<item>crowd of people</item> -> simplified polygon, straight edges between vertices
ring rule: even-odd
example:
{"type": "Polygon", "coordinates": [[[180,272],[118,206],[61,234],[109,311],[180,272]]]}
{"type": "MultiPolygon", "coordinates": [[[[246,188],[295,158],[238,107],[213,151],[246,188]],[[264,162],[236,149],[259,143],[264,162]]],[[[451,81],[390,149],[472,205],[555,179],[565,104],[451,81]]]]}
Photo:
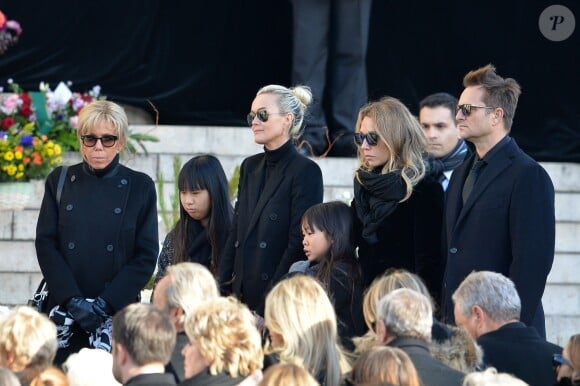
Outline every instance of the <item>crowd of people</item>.
{"type": "Polygon", "coordinates": [[[509,134],[521,88],[514,79],[500,77],[491,64],[467,73],[459,100],[446,93],[431,94],[422,101],[417,119],[399,99],[388,97],[367,103],[359,109],[353,137],[358,153],[353,202],[323,202],[323,176],[317,163],[300,152],[299,141],[312,95],[308,87],[263,86],[256,94],[247,117],[255,140],[265,151],[243,160],[234,208],[228,193],[226,175],[217,157],[199,154],[184,164],[179,175],[180,218],[159,249],[155,185],[150,177],[119,164],[119,155],[127,141],[128,120],[122,108],[110,101],[95,101],[80,112],[78,136],[83,162],[54,170],[48,178],[38,221],[36,243],[39,264],[50,291],[46,316],[26,307],[15,307],[0,318],[0,374],[5,384],[38,385],[317,385],[563,385],[580,383],[580,338],[573,336],[564,349],[546,341],[541,298],[554,256],[555,225],[553,184],[542,167],[522,152],[509,134]],[[155,286],[150,304],[140,303],[139,293],[154,274],[155,286]]]}

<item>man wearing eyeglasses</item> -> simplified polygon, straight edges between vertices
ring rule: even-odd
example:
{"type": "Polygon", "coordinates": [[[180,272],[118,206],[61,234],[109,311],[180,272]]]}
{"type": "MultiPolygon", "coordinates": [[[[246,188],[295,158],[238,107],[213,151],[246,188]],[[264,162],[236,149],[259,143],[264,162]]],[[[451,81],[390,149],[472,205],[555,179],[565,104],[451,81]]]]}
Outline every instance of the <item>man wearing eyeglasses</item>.
{"type": "Polygon", "coordinates": [[[446,191],[452,174],[454,169],[458,167],[471,154],[465,141],[459,137],[459,132],[455,118],[455,109],[457,105],[457,99],[450,94],[441,92],[429,95],[420,102],[419,109],[419,119],[427,140],[427,151],[432,158],[430,164],[432,173],[442,186],[443,191],[446,191]]]}
{"type": "Polygon", "coordinates": [[[498,272],[508,277],[514,282],[521,301],[521,321],[529,326],[534,326],[541,336],[545,338],[545,322],[541,299],[554,257],[555,235],[554,190],[550,177],[539,164],[523,152],[509,135],[518,99],[521,92],[519,84],[513,79],[499,77],[491,64],[468,73],[463,80],[465,88],[460,97],[456,112],[456,117],[460,137],[474,145],[475,153],[453,172],[447,192],[444,218],[443,247],[447,257],[443,284],[442,313],[446,322],[453,323],[453,306],[451,295],[467,275],[474,270],[486,270],[498,272]]]}

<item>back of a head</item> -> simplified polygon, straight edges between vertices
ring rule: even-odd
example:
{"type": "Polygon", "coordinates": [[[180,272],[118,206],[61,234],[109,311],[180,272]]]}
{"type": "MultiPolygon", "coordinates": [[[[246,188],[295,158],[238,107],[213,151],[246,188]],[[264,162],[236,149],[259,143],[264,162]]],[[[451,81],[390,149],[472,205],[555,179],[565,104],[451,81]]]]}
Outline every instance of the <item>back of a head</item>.
{"type": "Polygon", "coordinates": [[[481,372],[473,372],[467,375],[464,379],[463,386],[528,386],[528,384],[510,374],[506,373],[498,373],[496,369],[491,367],[481,372]]]}
{"type": "Polygon", "coordinates": [[[39,313],[30,307],[23,306],[13,308],[0,323],[0,365],[6,367],[15,372],[19,372],[29,368],[33,368],[41,370],[51,365],[56,354],[57,348],[57,333],[55,325],[44,315],[39,313]],[[13,359],[10,364],[6,363],[4,359],[10,357],[13,359]]]}
{"type": "Polygon", "coordinates": [[[103,350],[84,348],[77,353],[71,354],[63,364],[63,369],[68,379],[70,386],[118,386],[120,385],[113,376],[112,369],[113,358],[111,354],[103,350]]]}
{"type": "Polygon", "coordinates": [[[112,333],[114,344],[120,344],[125,348],[132,359],[139,366],[144,366],[148,364],[158,363],[167,364],[169,361],[175,345],[176,337],[175,329],[169,318],[165,313],[154,306],[149,304],[134,303],[127,306],[118,312],[113,318],[113,329],[112,333]]]}
{"type": "Polygon", "coordinates": [[[303,275],[297,275],[281,281],[270,291],[266,298],[265,311],[265,323],[271,333],[282,337],[281,346],[272,348],[280,355],[281,361],[290,361],[294,358],[298,358],[313,376],[317,376],[325,372],[327,383],[332,384],[339,381],[341,374],[349,368],[337,344],[337,323],[334,308],[324,289],[318,281],[311,277],[303,275]]]}
{"type": "Polygon", "coordinates": [[[206,267],[200,264],[191,262],[185,262],[168,266],[166,274],[172,279],[166,289],[167,304],[171,307],[178,307],[184,310],[184,318],[191,313],[197,306],[205,301],[217,298],[219,293],[216,281],[214,277],[206,267]]]}
{"type": "Polygon", "coordinates": [[[499,273],[488,271],[480,271],[469,274],[459,286],[452,296],[453,301],[457,306],[462,314],[467,316],[471,314],[472,307],[476,305],[482,308],[491,319],[497,322],[506,323],[515,320],[519,320],[521,311],[521,302],[514,283],[510,279],[499,273]]]}
{"type": "Polygon", "coordinates": [[[318,386],[319,384],[305,368],[297,364],[289,363],[279,363],[269,367],[265,372],[259,386],[276,386],[280,385],[291,386],[318,386]]]}
{"type": "Polygon", "coordinates": [[[369,385],[377,385],[420,386],[420,380],[417,372],[409,356],[401,349],[384,346],[375,347],[361,354],[354,364],[350,377],[351,383],[358,386],[369,385]]]}
{"type": "Polygon", "coordinates": [[[39,374],[30,382],[30,386],[69,386],[68,380],[65,374],[59,369],[55,367],[48,367],[39,374]]]}
{"type": "Polygon", "coordinates": [[[209,363],[209,372],[214,375],[223,372],[227,372],[233,377],[243,376],[245,377],[262,368],[263,364],[263,356],[261,336],[256,327],[254,317],[246,306],[233,297],[221,297],[203,303],[196,308],[194,313],[188,316],[185,323],[185,331],[190,341],[195,343],[201,354],[209,363]]]}
{"type": "Polygon", "coordinates": [[[392,291],[381,299],[377,307],[377,319],[382,321],[388,330],[390,335],[394,335],[397,337],[403,337],[420,339],[427,342],[431,341],[431,330],[433,322],[432,309],[430,299],[418,292],[407,288],[403,288],[392,291]]]}

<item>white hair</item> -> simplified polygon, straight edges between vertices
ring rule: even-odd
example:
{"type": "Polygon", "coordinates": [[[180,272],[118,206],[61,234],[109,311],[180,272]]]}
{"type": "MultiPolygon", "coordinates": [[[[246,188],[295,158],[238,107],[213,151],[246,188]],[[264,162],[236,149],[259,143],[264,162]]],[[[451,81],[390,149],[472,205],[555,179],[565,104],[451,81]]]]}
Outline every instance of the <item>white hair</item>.
{"type": "Polygon", "coordinates": [[[463,386],[529,386],[527,383],[512,375],[507,373],[498,373],[496,369],[491,367],[481,372],[473,372],[468,374],[464,379],[463,386]]]}
{"type": "Polygon", "coordinates": [[[71,354],[64,363],[62,367],[69,381],[69,386],[120,386],[113,376],[112,367],[113,359],[111,354],[101,349],[95,349],[83,348],[77,353],[71,354]]]}
{"type": "Polygon", "coordinates": [[[488,271],[481,271],[477,272],[473,272],[466,277],[451,297],[463,315],[467,316],[471,315],[471,308],[476,305],[482,308],[492,320],[504,323],[515,319],[519,321],[521,310],[521,302],[514,283],[510,279],[499,273],[488,271]]]}
{"type": "Polygon", "coordinates": [[[390,335],[394,335],[398,337],[407,337],[420,339],[427,342],[431,341],[431,332],[433,321],[431,301],[426,296],[416,291],[406,288],[402,288],[393,291],[384,296],[379,302],[377,306],[377,318],[383,322],[390,335]]]}

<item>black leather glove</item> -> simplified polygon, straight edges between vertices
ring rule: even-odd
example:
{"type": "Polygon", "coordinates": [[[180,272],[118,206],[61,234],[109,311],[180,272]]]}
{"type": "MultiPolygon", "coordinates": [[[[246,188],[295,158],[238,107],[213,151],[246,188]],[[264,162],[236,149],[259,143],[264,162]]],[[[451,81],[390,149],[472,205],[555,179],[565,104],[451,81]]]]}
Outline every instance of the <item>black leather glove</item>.
{"type": "Polygon", "coordinates": [[[98,327],[100,326],[104,319],[99,315],[95,311],[92,303],[81,297],[72,297],[67,303],[66,308],[73,318],[79,325],[84,330],[91,333],[95,332],[98,327]]]}
{"type": "Polygon", "coordinates": [[[113,312],[113,311],[112,307],[103,299],[104,298],[98,297],[92,304],[94,310],[96,314],[100,316],[103,320],[110,316],[112,316],[113,312]]]}

